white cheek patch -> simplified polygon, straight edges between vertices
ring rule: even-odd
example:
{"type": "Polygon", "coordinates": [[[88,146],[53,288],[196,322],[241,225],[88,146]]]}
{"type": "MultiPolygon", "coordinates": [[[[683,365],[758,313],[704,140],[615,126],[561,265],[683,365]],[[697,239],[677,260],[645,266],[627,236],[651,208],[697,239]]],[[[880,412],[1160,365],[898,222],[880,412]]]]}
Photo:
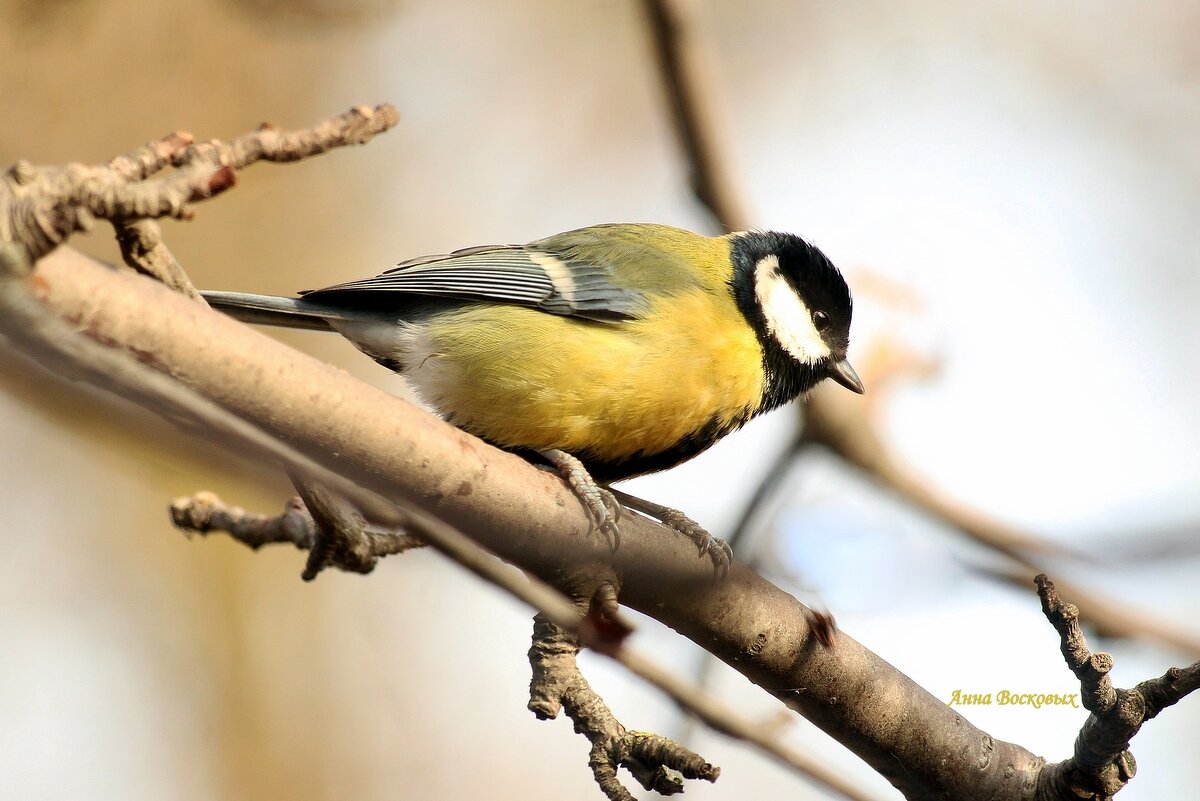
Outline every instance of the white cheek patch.
{"type": "Polygon", "coordinates": [[[777,256],[771,255],[762,259],[755,265],[754,284],[757,302],[762,310],[768,332],[788,354],[800,362],[814,363],[829,356],[831,351],[813,324],[811,312],[780,273],[777,256]]]}

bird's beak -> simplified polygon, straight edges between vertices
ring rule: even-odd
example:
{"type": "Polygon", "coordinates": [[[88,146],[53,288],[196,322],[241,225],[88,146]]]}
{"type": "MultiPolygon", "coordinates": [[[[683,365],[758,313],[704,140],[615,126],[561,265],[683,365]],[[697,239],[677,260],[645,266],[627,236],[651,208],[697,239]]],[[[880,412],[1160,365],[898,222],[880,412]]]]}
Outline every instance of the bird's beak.
{"type": "Polygon", "coordinates": [[[829,377],[844,387],[858,394],[863,394],[865,389],[861,381],[855,371],[847,361],[843,359],[832,364],[829,369],[829,377]]]}

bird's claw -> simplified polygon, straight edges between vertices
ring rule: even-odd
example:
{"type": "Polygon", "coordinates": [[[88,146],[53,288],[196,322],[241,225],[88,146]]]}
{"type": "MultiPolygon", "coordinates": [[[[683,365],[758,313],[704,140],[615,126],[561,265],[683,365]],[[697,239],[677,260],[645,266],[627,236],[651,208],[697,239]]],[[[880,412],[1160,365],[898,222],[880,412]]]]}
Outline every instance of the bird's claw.
{"type": "Polygon", "coordinates": [[[614,553],[620,546],[620,530],[618,525],[621,507],[611,492],[604,488],[597,486],[600,502],[598,508],[588,508],[589,516],[593,518],[593,530],[599,530],[609,543],[611,549],[614,553]]]}
{"type": "Polygon", "coordinates": [[[547,451],[542,454],[552,462],[559,473],[568,484],[585,509],[590,521],[590,532],[599,531],[608,542],[612,551],[616,551],[620,546],[620,534],[618,523],[624,508],[610,490],[597,484],[580,461],[571,455],[561,451],[547,451]]]}
{"type": "Polygon", "coordinates": [[[596,484],[589,478],[585,480],[576,481],[569,477],[568,480],[587,513],[591,523],[590,532],[600,532],[608,542],[612,551],[616,551],[620,546],[620,533],[618,523],[620,515],[620,505],[610,491],[596,484]]]}
{"type": "Polygon", "coordinates": [[[713,537],[711,541],[712,546],[716,548],[720,551],[719,558],[717,554],[713,556],[714,564],[720,559],[724,565],[723,569],[719,569],[722,577],[727,575],[734,556],[732,548],[724,539],[713,537]]]}
{"type": "Polygon", "coordinates": [[[693,520],[677,510],[670,509],[663,515],[662,522],[691,539],[697,546],[700,557],[707,555],[712,561],[715,571],[721,579],[728,574],[733,558],[732,547],[722,539],[714,537],[705,529],[693,520]]]}
{"type": "Polygon", "coordinates": [[[623,508],[611,491],[602,487],[597,487],[601,502],[601,510],[604,514],[604,518],[597,523],[597,527],[610,543],[611,550],[615,552],[620,546],[620,534],[619,523],[623,508]]]}
{"type": "Polygon", "coordinates": [[[614,524],[620,521],[624,508],[611,491],[602,487],[598,487],[604,507],[612,517],[614,524]]]}
{"type": "MultiPolygon", "coordinates": [[[[562,450],[550,449],[539,453],[555,467],[559,474],[568,484],[588,514],[591,532],[599,531],[608,541],[613,552],[620,548],[620,534],[618,523],[625,508],[612,491],[596,483],[579,459],[562,450]]],[[[679,511],[622,494],[632,508],[649,514],[676,531],[685,535],[695,543],[701,557],[708,555],[719,578],[723,578],[728,574],[733,558],[732,548],[725,541],[714,537],[696,522],[679,511]]]]}

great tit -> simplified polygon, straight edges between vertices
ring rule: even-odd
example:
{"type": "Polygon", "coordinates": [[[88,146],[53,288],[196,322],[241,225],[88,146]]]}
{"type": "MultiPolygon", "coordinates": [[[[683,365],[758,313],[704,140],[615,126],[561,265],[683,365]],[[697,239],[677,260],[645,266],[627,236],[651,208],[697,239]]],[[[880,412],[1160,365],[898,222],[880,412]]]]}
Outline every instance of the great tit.
{"type": "MultiPolygon", "coordinates": [[[[820,250],[794,234],[753,231],[710,237],[658,224],[607,224],[578,229],[522,245],[486,246],[405,261],[377,276],[303,292],[296,298],[224,292],[202,292],[211,305],[248,322],[337,331],[380,363],[402,374],[421,398],[457,426],[503,449],[544,455],[569,481],[596,524],[614,537],[620,507],[601,485],[669,468],[695,456],[754,417],[793,400],[827,377],[859,394],[864,388],[846,359],[852,311],[851,294],[840,272],[820,250]]],[[[693,524],[680,526],[719,564],[729,558],[726,547],[693,524]]]]}

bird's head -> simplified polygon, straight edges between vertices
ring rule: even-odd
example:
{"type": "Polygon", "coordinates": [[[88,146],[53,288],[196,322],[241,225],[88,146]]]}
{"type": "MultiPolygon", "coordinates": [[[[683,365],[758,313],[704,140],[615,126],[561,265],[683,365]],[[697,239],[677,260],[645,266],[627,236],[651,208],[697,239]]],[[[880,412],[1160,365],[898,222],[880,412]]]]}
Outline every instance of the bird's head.
{"type": "Polygon", "coordinates": [[[846,358],[853,307],[849,289],[840,272],[820,250],[796,235],[768,232],[749,232],[732,235],[731,250],[734,271],[731,285],[739,309],[755,329],[763,349],[768,382],[766,405],[773,407],[803,393],[826,377],[859,394],[865,389],[846,358]]]}

